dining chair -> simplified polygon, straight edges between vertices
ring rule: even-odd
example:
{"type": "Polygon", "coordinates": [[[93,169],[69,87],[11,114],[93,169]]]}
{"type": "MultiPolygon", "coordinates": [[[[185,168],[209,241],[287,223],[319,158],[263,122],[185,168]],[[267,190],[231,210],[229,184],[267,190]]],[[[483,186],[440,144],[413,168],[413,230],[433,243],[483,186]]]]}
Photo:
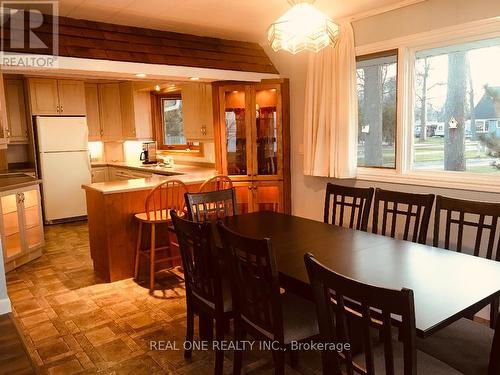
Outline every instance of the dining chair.
{"type": "Polygon", "coordinates": [[[390,191],[377,188],[375,191],[372,232],[377,234],[388,235],[393,238],[398,237],[398,233],[402,228],[402,234],[401,239],[424,244],[426,243],[429,222],[435,196],[432,194],[419,194],[390,191]],[[382,219],[382,223],[379,229],[380,214],[382,219]],[[404,228],[401,227],[404,222],[404,228]]]}
{"type": "MultiPolygon", "coordinates": [[[[285,374],[285,349],[289,351],[291,343],[310,339],[318,335],[318,329],[314,304],[296,295],[286,292],[281,295],[278,272],[270,239],[266,238],[262,239],[248,238],[229,229],[219,222],[218,228],[231,273],[235,334],[235,340],[239,341],[244,340],[247,333],[259,340],[272,341],[278,344],[279,348],[272,347],[272,351],[276,374],[285,374]]],[[[242,351],[238,350],[234,352],[233,374],[240,374],[242,365],[242,351]]],[[[292,353],[292,366],[296,365],[297,353],[292,353]]]]}
{"type": "MultiPolygon", "coordinates": [[[[211,224],[207,222],[193,222],[179,217],[175,211],[171,211],[171,215],[176,234],[179,242],[184,274],[186,293],[187,315],[186,342],[193,342],[194,326],[194,313],[201,314],[215,322],[215,339],[220,342],[224,340],[224,333],[229,321],[233,317],[231,292],[228,279],[221,276],[223,273],[220,268],[220,258],[215,247],[211,224]]],[[[222,350],[216,350],[215,357],[215,374],[222,374],[224,354],[222,350]]],[[[191,349],[185,349],[184,354],[185,358],[191,358],[191,349]]]]}
{"type": "Polygon", "coordinates": [[[222,218],[223,217],[237,214],[236,198],[235,195],[234,188],[200,193],[185,193],[185,199],[189,219],[193,221],[204,221],[222,218]]]}
{"type": "Polygon", "coordinates": [[[362,188],[348,187],[327,183],[326,189],[324,209],[324,222],[340,226],[347,226],[348,228],[366,231],[374,192],[374,188],[362,188]],[[343,221],[348,216],[348,223],[343,221]]]}
{"type": "Polygon", "coordinates": [[[497,319],[495,329],[494,330],[480,323],[472,321],[466,318],[462,318],[427,338],[423,339],[417,339],[417,346],[419,350],[445,363],[466,375],[500,375],[500,319],[497,319]]]}
{"type": "MultiPolygon", "coordinates": [[[[500,261],[500,228],[498,225],[498,220],[500,216],[500,203],[472,201],[445,197],[437,195],[434,222],[433,245],[436,247],[444,246],[445,249],[452,250],[459,252],[468,251],[471,255],[483,257],[492,260],[500,261]],[[474,244],[464,244],[464,228],[467,232],[465,238],[474,239],[474,244]],[[442,216],[445,216],[444,221],[444,229],[443,238],[441,238],[441,230],[442,216]]],[[[499,309],[499,298],[497,297],[490,303],[490,327],[494,329],[499,309]]]]}
{"type": "Polygon", "coordinates": [[[345,350],[322,350],[323,374],[343,375],[342,369],[346,370],[347,374],[393,374],[416,375],[419,368],[419,374],[457,374],[459,373],[442,362],[416,351],[416,331],[415,312],[413,291],[409,289],[393,290],[362,283],[339,274],[322,265],[311,253],[303,255],[316,307],[320,335],[319,342],[326,343],[342,343],[345,350]],[[362,353],[352,353],[346,344],[351,344],[356,339],[363,340],[362,353]],[[351,332],[352,323],[356,323],[362,337],[355,337],[351,332]]]}
{"type": "Polygon", "coordinates": [[[226,175],[217,175],[213,177],[206,180],[200,187],[199,192],[206,192],[222,190],[229,189],[233,187],[233,184],[231,179],[226,175]]]}
{"type": "Polygon", "coordinates": [[[152,189],[148,194],[145,201],[145,212],[134,214],[134,218],[139,224],[138,233],[136,245],[134,275],[135,279],[138,278],[140,259],[141,255],[150,259],[150,292],[154,292],[156,263],[171,262],[179,259],[179,255],[173,255],[173,248],[179,245],[173,240],[169,239],[167,245],[157,247],[157,225],[163,225],[169,230],[169,225],[171,224],[170,211],[183,212],[185,207],[184,199],[184,195],[187,191],[187,187],[182,181],[176,180],[170,180],[161,183],[152,189]],[[143,233],[144,225],[150,226],[150,239],[149,248],[143,248],[143,233]],[[164,251],[169,253],[167,257],[157,258],[157,252],[164,251]]]}

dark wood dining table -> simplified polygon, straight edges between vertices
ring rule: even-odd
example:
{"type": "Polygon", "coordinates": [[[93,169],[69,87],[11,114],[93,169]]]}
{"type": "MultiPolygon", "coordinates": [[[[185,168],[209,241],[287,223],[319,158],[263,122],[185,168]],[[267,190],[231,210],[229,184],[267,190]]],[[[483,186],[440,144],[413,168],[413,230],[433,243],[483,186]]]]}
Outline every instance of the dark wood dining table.
{"type": "Polygon", "coordinates": [[[280,282],[292,291],[306,296],[310,293],[307,273],[304,264],[303,257],[305,253],[310,252],[320,261],[335,272],[363,282],[378,286],[395,289],[408,288],[414,290],[417,335],[424,338],[443,328],[469,313],[474,312],[488,301],[500,295],[500,262],[493,261],[447,250],[388,237],[340,227],[299,217],[272,212],[258,212],[224,218],[224,223],[230,228],[244,235],[258,238],[269,237],[271,241],[280,275],[280,282]]]}

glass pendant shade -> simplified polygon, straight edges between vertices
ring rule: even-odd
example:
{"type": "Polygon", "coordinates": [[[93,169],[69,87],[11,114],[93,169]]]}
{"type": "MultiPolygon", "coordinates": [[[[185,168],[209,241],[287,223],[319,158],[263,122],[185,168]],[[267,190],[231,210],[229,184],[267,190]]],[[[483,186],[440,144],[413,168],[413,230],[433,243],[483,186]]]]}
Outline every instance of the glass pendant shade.
{"type": "Polygon", "coordinates": [[[306,50],[317,52],[327,46],[336,42],[338,35],[338,25],[334,23],[331,19],[312,5],[310,1],[294,1],[291,8],[269,27],[267,33],[268,42],[274,51],[282,50],[286,50],[294,54],[306,50]]]}

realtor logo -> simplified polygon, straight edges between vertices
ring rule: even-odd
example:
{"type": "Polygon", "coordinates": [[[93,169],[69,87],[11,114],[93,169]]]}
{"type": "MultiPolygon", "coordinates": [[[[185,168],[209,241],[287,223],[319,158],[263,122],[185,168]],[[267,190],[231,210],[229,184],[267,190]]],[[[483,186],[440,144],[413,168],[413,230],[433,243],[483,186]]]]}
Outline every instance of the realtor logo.
{"type": "Polygon", "coordinates": [[[33,1],[11,0],[0,0],[1,36],[0,61],[3,68],[16,67],[57,68],[58,42],[58,1],[33,1]]]}

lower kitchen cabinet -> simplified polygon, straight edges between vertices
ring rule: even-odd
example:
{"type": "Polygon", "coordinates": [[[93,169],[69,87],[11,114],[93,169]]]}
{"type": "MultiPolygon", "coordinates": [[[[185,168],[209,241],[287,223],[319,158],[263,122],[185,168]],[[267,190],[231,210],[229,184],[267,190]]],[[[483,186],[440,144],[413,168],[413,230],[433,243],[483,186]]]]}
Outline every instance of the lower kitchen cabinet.
{"type": "Polygon", "coordinates": [[[44,237],[39,184],[30,186],[4,192],[0,193],[0,229],[3,246],[3,253],[6,273],[28,262],[41,256],[41,248],[44,243],[44,237]]]}
{"type": "Polygon", "coordinates": [[[103,182],[108,181],[108,167],[92,167],[91,179],[92,183],[103,182]]]}
{"type": "Polygon", "coordinates": [[[233,182],[233,187],[235,188],[237,205],[239,214],[261,211],[271,211],[284,213],[285,211],[283,203],[283,181],[251,181],[247,182],[233,182]]]}

